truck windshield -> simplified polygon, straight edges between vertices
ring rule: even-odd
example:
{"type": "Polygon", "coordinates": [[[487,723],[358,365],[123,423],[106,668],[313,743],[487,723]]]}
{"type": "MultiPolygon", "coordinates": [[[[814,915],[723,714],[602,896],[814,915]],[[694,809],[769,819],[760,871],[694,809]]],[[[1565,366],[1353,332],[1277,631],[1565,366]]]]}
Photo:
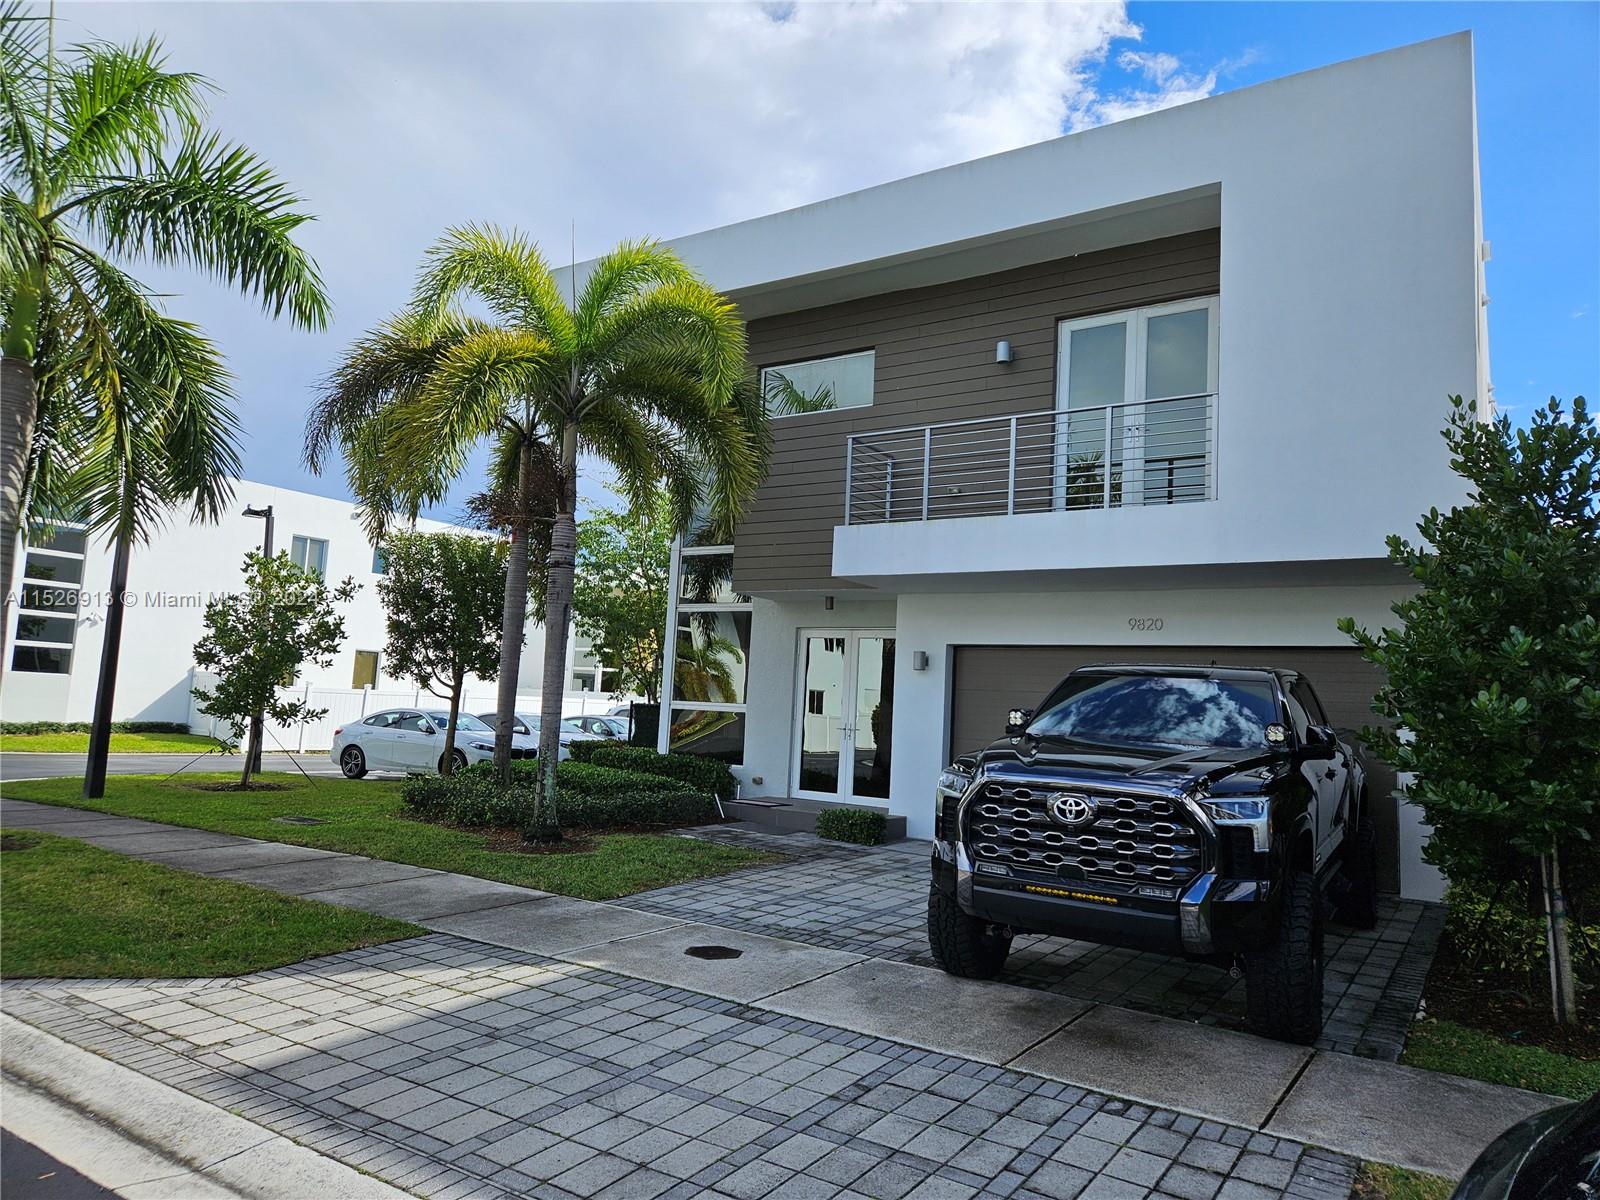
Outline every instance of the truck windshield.
{"type": "Polygon", "coordinates": [[[1271,687],[1267,681],[1141,675],[1111,676],[1089,674],[1068,677],[1051,695],[1028,727],[1034,736],[1056,736],[1103,746],[1183,750],[1208,747],[1249,749],[1267,747],[1265,727],[1278,719],[1271,687]]]}

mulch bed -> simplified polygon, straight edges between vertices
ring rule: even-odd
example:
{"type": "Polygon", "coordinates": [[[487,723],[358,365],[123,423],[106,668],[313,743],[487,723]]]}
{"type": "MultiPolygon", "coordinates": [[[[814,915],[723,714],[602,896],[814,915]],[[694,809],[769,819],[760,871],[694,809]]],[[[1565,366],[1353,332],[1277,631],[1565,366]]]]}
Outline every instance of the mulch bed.
{"type": "Polygon", "coordinates": [[[212,782],[183,784],[189,789],[210,792],[270,792],[291,790],[291,785],[274,782],[260,782],[252,781],[247,787],[238,782],[212,782]]]}
{"type": "Polygon", "coordinates": [[[1533,979],[1472,968],[1470,957],[1447,931],[1441,941],[1424,989],[1427,1015],[1447,1019],[1516,1043],[1540,1046],[1551,1051],[1586,1060],[1600,1060],[1600,1000],[1593,986],[1585,993],[1580,979],[1579,1020],[1571,1026],[1556,1026],[1550,1018],[1548,987],[1543,976],[1533,979]]]}

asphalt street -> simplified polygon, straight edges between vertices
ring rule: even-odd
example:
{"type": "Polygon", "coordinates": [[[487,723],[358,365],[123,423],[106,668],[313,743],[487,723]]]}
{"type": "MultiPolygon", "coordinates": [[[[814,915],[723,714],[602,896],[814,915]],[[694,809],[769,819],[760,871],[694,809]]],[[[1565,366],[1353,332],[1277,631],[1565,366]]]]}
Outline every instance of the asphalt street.
{"type": "MultiPolygon", "coordinates": [[[[108,756],[108,774],[169,774],[186,770],[192,772],[239,772],[243,766],[243,755],[213,754],[119,753],[108,756]]],[[[39,778],[82,777],[87,755],[73,753],[0,753],[0,781],[39,778]]],[[[296,771],[296,764],[312,776],[339,776],[339,769],[326,754],[296,755],[269,753],[262,756],[265,771],[296,771]]]]}
{"type": "Polygon", "coordinates": [[[118,1194],[94,1182],[40,1149],[0,1128],[0,1189],[8,1200],[117,1200],[118,1194]]]}

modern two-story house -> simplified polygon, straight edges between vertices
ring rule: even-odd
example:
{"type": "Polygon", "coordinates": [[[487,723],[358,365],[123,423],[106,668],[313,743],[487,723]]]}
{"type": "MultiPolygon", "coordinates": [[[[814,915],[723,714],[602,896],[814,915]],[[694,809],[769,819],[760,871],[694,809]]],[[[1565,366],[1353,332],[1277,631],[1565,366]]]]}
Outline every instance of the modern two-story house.
{"type": "MultiPolygon", "coordinates": [[[[1341,615],[1377,627],[1409,583],[1384,558],[1384,537],[1464,495],[1439,437],[1453,392],[1490,414],[1472,44],[1464,33],[1363,58],[677,240],[674,248],[741,307],[763,381],[808,401],[776,418],[771,472],[730,546],[684,546],[674,559],[676,646],[661,746],[715,753],[735,764],[745,795],[850,802],[904,814],[913,837],[931,833],[936,775],[951,757],[1000,736],[1008,707],[1033,705],[1075,664],[1120,660],[1282,665],[1309,673],[1338,726],[1360,727],[1380,679],[1334,627],[1341,615]]],[[[1415,818],[1385,803],[1388,887],[1428,895],[1415,818]]]]}

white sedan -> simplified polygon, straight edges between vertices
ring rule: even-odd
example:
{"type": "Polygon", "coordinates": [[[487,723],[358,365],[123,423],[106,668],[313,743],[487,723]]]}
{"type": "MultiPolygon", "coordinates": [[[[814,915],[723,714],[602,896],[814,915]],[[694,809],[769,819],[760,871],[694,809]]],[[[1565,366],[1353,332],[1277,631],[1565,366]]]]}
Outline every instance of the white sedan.
{"type": "MultiPolygon", "coordinates": [[[[330,755],[347,778],[359,779],[370,770],[397,771],[413,774],[441,772],[446,752],[444,739],[449,719],[448,711],[396,708],[371,714],[356,723],[336,728],[330,755]]],[[[469,713],[458,713],[453,759],[455,769],[493,759],[494,734],[491,728],[469,713]]],[[[513,736],[513,757],[535,757],[536,740],[513,736]]]]}

